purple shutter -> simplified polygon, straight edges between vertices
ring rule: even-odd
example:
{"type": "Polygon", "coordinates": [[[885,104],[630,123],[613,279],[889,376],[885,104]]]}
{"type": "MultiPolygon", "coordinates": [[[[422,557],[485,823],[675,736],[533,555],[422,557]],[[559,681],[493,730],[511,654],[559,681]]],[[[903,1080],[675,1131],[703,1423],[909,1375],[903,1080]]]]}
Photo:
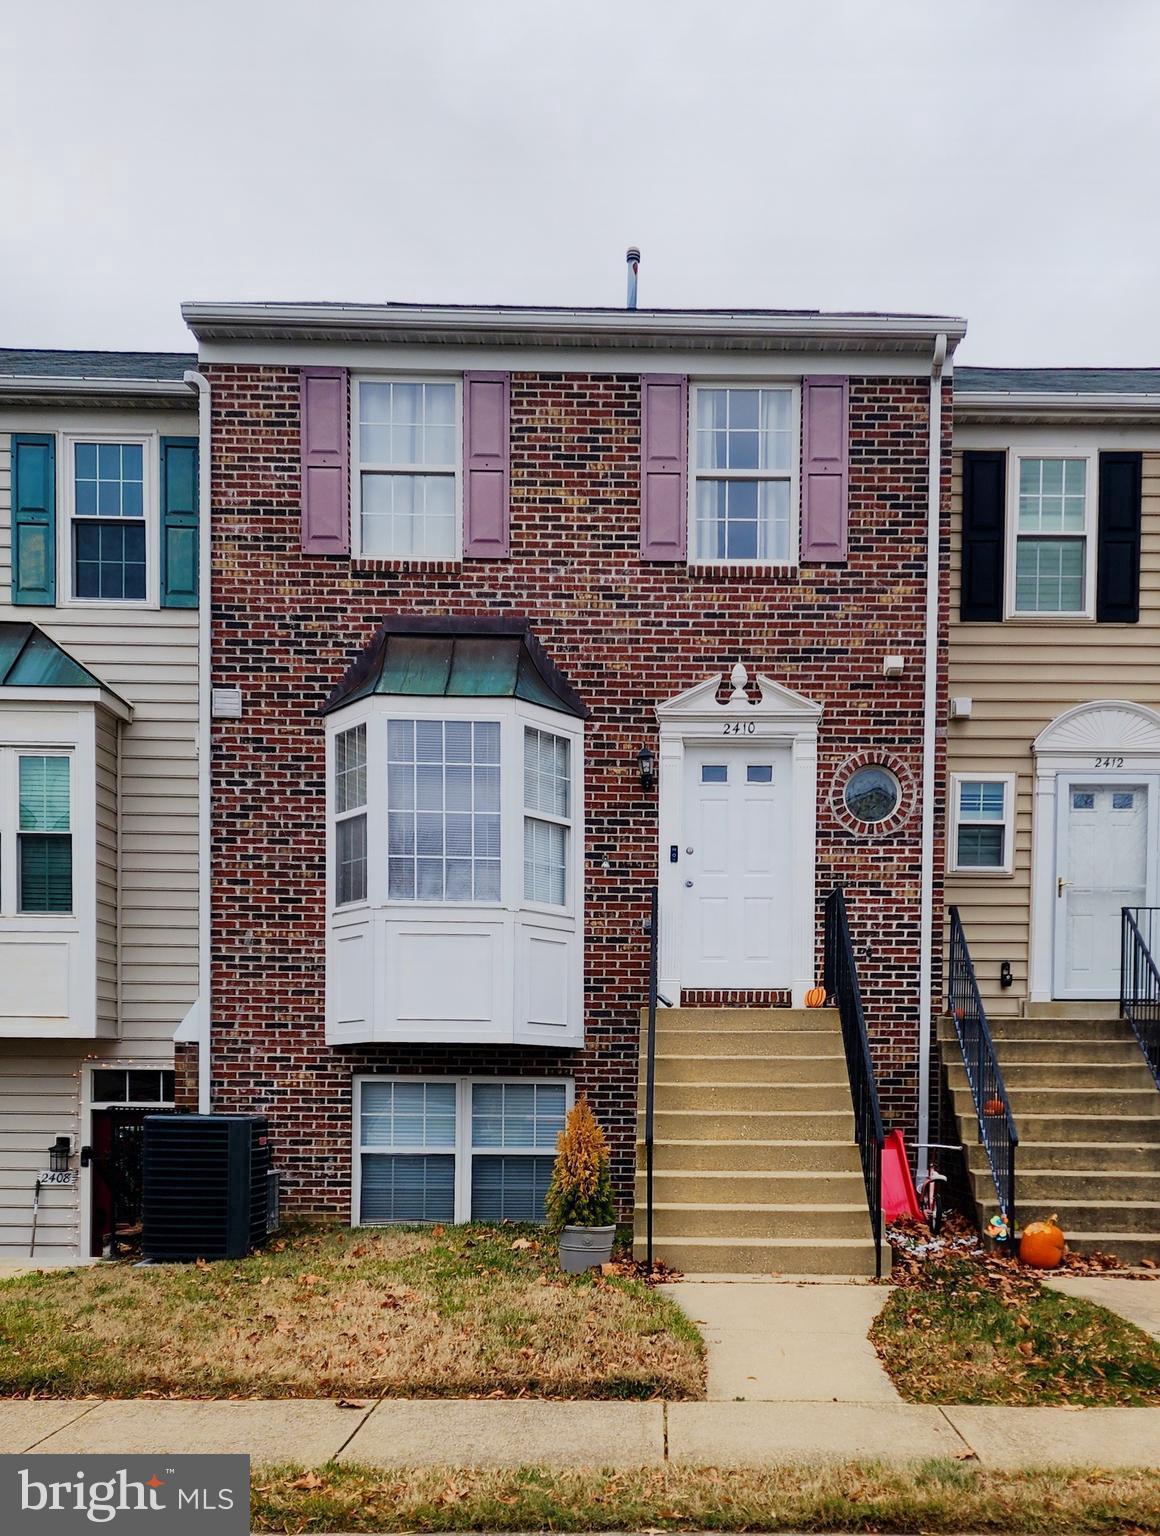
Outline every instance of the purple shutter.
{"type": "Polygon", "coordinates": [[[301,369],[301,548],[307,554],[347,554],[351,548],[348,506],[348,441],[347,370],[336,368],[311,367],[301,369]]]}
{"type": "Polygon", "coordinates": [[[648,561],[677,561],[686,559],[686,483],[688,452],[687,416],[689,383],[684,375],[643,375],[642,380],[642,487],[641,556],[648,561]]]}
{"type": "Polygon", "coordinates": [[[847,559],[848,443],[848,379],[844,377],[820,376],[803,379],[803,452],[801,561],[842,562],[847,559]]]}
{"type": "Polygon", "coordinates": [[[509,374],[496,372],[467,372],[464,376],[464,553],[467,558],[506,558],[509,554],[509,374]]]}

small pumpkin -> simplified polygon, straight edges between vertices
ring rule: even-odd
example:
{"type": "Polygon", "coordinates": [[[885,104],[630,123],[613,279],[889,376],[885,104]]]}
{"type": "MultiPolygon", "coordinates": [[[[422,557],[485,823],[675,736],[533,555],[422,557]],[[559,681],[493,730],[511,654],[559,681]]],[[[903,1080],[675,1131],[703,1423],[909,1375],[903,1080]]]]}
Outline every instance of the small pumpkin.
{"type": "Polygon", "coordinates": [[[984,1114],[988,1116],[998,1116],[1004,1114],[1004,1105],[1002,1100],[998,1098],[990,1098],[985,1101],[984,1108],[984,1114]]]}
{"type": "Polygon", "coordinates": [[[826,991],[824,987],[815,985],[808,990],[805,995],[805,1003],[808,1008],[814,1008],[823,1006],[826,1000],[826,991]]]}
{"type": "Polygon", "coordinates": [[[1020,1259],[1031,1267],[1046,1269],[1056,1269],[1061,1264],[1066,1246],[1065,1236],[1054,1215],[1046,1220],[1033,1222],[1024,1227],[1020,1243],[1020,1259]]]}

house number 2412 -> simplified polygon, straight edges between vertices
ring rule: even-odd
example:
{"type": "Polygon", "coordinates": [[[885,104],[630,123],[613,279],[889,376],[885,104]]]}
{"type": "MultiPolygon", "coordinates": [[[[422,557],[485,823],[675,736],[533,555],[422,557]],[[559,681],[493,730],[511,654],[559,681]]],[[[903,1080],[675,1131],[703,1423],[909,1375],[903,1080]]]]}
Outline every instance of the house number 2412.
{"type": "Polygon", "coordinates": [[[723,724],[723,735],[756,734],[756,722],[750,721],[734,721],[723,724]]]}
{"type": "Polygon", "coordinates": [[[1124,756],[1101,756],[1094,759],[1094,767],[1098,769],[1118,769],[1123,767],[1124,763],[1124,756]]]}

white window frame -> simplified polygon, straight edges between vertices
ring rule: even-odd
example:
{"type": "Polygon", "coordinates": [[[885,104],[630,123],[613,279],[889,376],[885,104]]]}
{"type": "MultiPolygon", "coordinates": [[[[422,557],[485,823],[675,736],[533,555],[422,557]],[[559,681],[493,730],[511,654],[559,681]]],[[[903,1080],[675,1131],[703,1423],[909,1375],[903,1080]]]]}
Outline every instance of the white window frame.
{"type": "Polygon", "coordinates": [[[801,379],[762,378],[691,379],[689,384],[686,530],[687,564],[702,567],[768,567],[788,570],[797,568],[800,562],[801,486],[801,379]],[[791,397],[790,443],[791,453],[789,472],[772,473],[761,470],[700,471],[697,466],[697,396],[702,391],[734,390],[786,390],[791,397]],[[785,559],[740,558],[702,559],[696,555],[696,500],[698,479],[775,480],[787,479],[789,486],[789,552],[785,559]]]}
{"type": "Polygon", "coordinates": [[[352,377],[350,436],[351,440],[351,482],[350,489],[352,558],[363,558],[394,563],[417,563],[463,559],[463,495],[464,479],[463,378],[461,374],[391,372],[387,373],[362,373],[352,377]],[[456,390],[453,418],[455,431],[454,496],[454,542],[452,551],[447,555],[386,554],[364,553],[362,542],[361,480],[364,467],[370,472],[413,474],[446,473],[442,466],[374,463],[364,466],[361,457],[360,429],[361,417],[361,386],[365,384],[452,384],[456,390]]]}
{"type": "MultiPolygon", "coordinates": [[[[1008,448],[1007,481],[1005,580],[1005,617],[1023,622],[1048,623],[1075,620],[1091,620],[1095,618],[1098,494],[1097,473],[1098,453],[1089,447],[1057,444],[1052,446],[1021,446],[1008,448]],[[1054,611],[1022,610],[1016,606],[1016,580],[1017,548],[1020,537],[1053,539],[1056,535],[1020,534],[1018,524],[1021,465],[1024,460],[1061,460],[1065,459],[1085,461],[1084,590],[1083,609],[1054,611]]],[[[1059,535],[1061,543],[1064,539],[1078,540],[1082,535],[1059,535]]]]}
{"type": "Polygon", "coordinates": [[[32,926],[57,922],[73,925],[81,902],[78,898],[77,780],[77,752],[73,744],[42,745],[11,741],[5,736],[3,715],[0,713],[0,918],[32,926]],[[69,760],[69,837],[72,859],[72,899],[70,910],[58,912],[24,911],[19,904],[19,841],[21,834],[19,823],[19,761],[25,757],[63,757],[69,760]]]}
{"type": "Polygon", "coordinates": [[[70,430],[60,434],[59,502],[61,510],[57,557],[57,607],[142,611],[160,608],[160,515],[159,486],[160,434],[155,432],[70,430]],[[74,593],[73,540],[76,520],[75,469],[75,448],[78,443],[139,444],[143,451],[143,522],[145,534],[146,593],[143,599],[79,598],[74,593]]]}
{"type": "Polygon", "coordinates": [[[332,736],[328,756],[328,821],[330,825],[333,851],[328,863],[328,887],[330,903],[336,911],[354,911],[366,906],[369,898],[371,857],[369,800],[370,796],[370,765],[369,732],[366,721],[361,719],[346,724],[332,736]],[[340,823],[362,817],[366,825],[366,890],[362,898],[340,903],[338,897],[338,842],[337,829],[340,823]],[[337,742],[340,737],[361,727],[364,733],[364,740],[366,791],[362,804],[343,811],[337,810],[337,742]]]}
{"type": "Polygon", "coordinates": [[[525,721],[521,744],[521,769],[526,770],[527,732],[531,730],[564,740],[568,749],[569,816],[563,817],[547,811],[530,809],[527,805],[521,772],[521,797],[524,801],[523,822],[525,837],[527,823],[537,821],[565,828],[565,853],[564,878],[565,900],[563,904],[539,902],[529,897],[526,890],[526,870],[521,873],[522,906],[530,910],[556,914],[569,911],[575,848],[574,820],[575,816],[575,780],[574,765],[576,737],[570,733],[552,730],[549,726],[525,721]]]}
{"type": "Polygon", "coordinates": [[[951,808],[948,842],[948,873],[971,878],[1009,876],[1013,873],[1014,864],[1015,805],[1017,777],[1014,773],[993,772],[985,770],[955,772],[950,775],[951,808]],[[958,837],[961,819],[961,786],[968,783],[1002,784],[1004,789],[1004,814],[1000,820],[972,820],[962,824],[970,826],[1001,826],[1003,830],[1003,863],[994,866],[960,865],[958,861],[958,837]]]}
{"type": "Polygon", "coordinates": [[[454,1224],[471,1221],[472,1161],[475,1156],[555,1156],[555,1149],[490,1147],[476,1149],[472,1142],[472,1088],[475,1083],[564,1085],[565,1091],[565,1117],[575,1103],[575,1078],[559,1074],[531,1075],[462,1075],[365,1073],[354,1076],[352,1103],[352,1178],[351,1227],[360,1225],[361,1201],[361,1166],[363,1154],[453,1156],[455,1161],[454,1194],[454,1224]],[[361,1138],[362,1092],[365,1082],[455,1084],[455,1142],[453,1150],[442,1146],[397,1148],[364,1145],[361,1138]]]}

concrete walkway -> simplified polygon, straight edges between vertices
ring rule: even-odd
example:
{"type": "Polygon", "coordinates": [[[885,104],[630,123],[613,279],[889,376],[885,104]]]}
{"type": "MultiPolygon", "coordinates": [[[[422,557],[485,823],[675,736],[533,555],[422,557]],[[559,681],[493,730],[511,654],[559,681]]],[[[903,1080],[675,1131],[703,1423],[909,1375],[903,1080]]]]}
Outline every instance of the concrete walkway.
{"type": "Polygon", "coordinates": [[[726,1282],[693,1277],[659,1288],[680,1306],[698,1326],[706,1342],[708,1361],[708,1398],[713,1401],[808,1401],[900,1404],[902,1400],[866,1335],[890,1294],[891,1287],[815,1277],[796,1281],[737,1278],[726,1282]]]}
{"type": "Polygon", "coordinates": [[[1066,1295],[1076,1296],[1114,1312],[1148,1333],[1155,1339],[1160,1339],[1160,1276],[1146,1272],[1148,1278],[1138,1279],[1125,1275],[1062,1276],[1044,1281],[1048,1286],[1066,1295]]]}
{"type": "Polygon", "coordinates": [[[1072,1464],[1109,1467],[1154,1467],[1160,1447],[1160,1409],[947,1408],[899,1403],[734,1402],[666,1403],[386,1399],[345,1409],[330,1401],[6,1401],[0,1404],[0,1451],[15,1453],[107,1453],[245,1452],[258,1467],[290,1462],[315,1467],[333,1460],[391,1468],[426,1465],[640,1467],[675,1463],[728,1466],[863,1460],[898,1462],[951,1457],[994,1468],[1072,1464]]]}

